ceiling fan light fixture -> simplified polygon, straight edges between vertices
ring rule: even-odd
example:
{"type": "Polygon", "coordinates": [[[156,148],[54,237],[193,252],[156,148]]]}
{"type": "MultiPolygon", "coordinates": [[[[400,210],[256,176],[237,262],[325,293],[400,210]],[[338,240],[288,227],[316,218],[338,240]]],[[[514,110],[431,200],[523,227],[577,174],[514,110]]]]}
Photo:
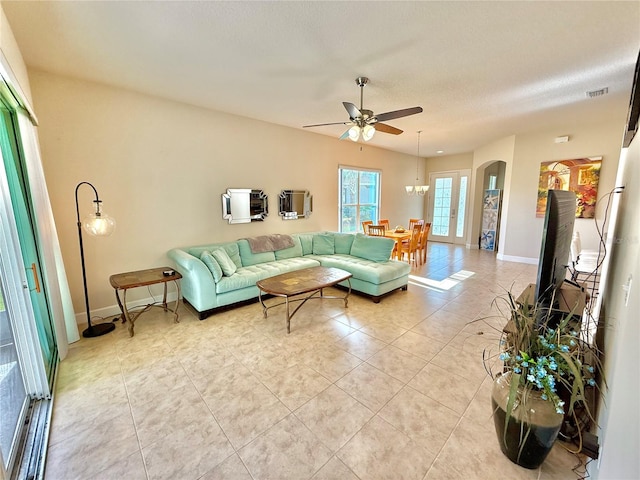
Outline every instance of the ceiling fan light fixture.
{"type": "Polygon", "coordinates": [[[357,142],[359,138],[360,134],[360,127],[355,125],[349,129],[348,134],[351,141],[357,142]]]}
{"type": "Polygon", "coordinates": [[[364,141],[368,141],[372,139],[375,133],[375,128],[371,125],[367,125],[363,127],[362,132],[362,137],[364,141]]]}

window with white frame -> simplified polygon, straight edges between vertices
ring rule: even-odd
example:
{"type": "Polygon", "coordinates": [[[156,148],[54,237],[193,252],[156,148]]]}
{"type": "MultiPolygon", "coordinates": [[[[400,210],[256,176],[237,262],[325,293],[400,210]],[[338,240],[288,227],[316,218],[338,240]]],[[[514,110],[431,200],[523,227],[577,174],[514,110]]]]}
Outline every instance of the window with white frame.
{"type": "Polygon", "coordinates": [[[381,172],[377,171],[341,166],[339,170],[339,224],[341,232],[349,233],[361,231],[361,222],[369,220],[376,222],[379,218],[380,204],[380,194],[381,172]]]}

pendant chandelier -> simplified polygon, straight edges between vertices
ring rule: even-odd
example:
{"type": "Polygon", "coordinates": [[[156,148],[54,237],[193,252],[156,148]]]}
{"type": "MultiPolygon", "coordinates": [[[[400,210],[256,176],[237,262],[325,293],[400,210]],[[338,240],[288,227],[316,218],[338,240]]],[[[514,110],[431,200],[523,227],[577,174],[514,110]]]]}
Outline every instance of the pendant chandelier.
{"type": "Polygon", "coordinates": [[[416,177],[414,185],[406,185],[405,187],[407,195],[425,195],[429,188],[429,185],[419,185],[419,170],[420,148],[420,139],[421,131],[418,131],[417,159],[416,160],[416,177]]]}

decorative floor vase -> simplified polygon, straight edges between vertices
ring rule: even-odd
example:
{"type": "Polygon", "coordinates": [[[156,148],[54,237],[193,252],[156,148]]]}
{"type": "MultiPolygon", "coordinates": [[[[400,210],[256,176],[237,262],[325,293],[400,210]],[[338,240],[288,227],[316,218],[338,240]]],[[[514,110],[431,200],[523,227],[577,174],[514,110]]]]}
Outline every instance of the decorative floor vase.
{"type": "Polygon", "coordinates": [[[505,421],[510,387],[510,372],[496,376],[492,392],[492,404],[496,432],[502,452],[513,462],[525,468],[536,469],[542,464],[551,450],[560,430],[563,420],[563,415],[556,412],[553,402],[541,399],[540,392],[530,390],[523,399],[523,393],[519,388],[508,423],[505,421]]]}

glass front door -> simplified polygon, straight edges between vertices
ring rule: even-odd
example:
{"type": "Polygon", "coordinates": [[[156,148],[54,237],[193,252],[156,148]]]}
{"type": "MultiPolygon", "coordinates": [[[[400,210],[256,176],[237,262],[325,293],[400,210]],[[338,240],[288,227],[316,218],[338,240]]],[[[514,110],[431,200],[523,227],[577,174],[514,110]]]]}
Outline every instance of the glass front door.
{"type": "Polygon", "coordinates": [[[460,171],[457,172],[434,173],[430,175],[430,186],[428,204],[429,220],[431,224],[429,239],[438,242],[464,244],[466,233],[465,225],[469,175],[469,171],[460,171]]]}

